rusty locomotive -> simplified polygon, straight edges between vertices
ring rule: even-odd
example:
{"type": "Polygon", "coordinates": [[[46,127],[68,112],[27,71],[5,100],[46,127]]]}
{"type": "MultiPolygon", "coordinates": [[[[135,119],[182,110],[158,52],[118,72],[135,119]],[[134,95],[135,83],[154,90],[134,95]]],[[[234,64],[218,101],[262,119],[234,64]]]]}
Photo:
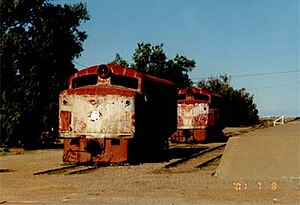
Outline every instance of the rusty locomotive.
{"type": "Polygon", "coordinates": [[[171,141],[175,143],[203,143],[217,140],[216,137],[221,136],[224,127],[220,115],[221,100],[221,96],[215,94],[207,90],[199,88],[193,87],[178,89],[178,100],[177,131],[171,135],[171,141]]]}
{"type": "Polygon", "coordinates": [[[177,107],[177,92],[176,87],[172,82],[141,73],[133,69],[111,64],[103,64],[94,66],[81,70],[70,77],[68,88],[59,94],[59,135],[64,141],[63,161],[70,163],[120,163],[130,161],[150,160],[163,155],[168,146],[168,138],[176,131],[177,107]]]}

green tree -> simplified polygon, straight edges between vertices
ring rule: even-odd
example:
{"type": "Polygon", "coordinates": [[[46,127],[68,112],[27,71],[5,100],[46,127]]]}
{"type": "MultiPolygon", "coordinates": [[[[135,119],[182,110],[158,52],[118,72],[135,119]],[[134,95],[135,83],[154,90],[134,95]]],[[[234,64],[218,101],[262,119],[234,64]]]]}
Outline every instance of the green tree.
{"type": "Polygon", "coordinates": [[[119,53],[117,53],[115,57],[115,58],[111,63],[125,67],[127,67],[130,65],[125,61],[127,60],[122,59],[119,53]]]}
{"type": "Polygon", "coordinates": [[[184,56],[180,56],[177,54],[173,60],[168,60],[164,51],[163,50],[163,44],[153,46],[149,43],[145,43],[141,42],[143,43],[138,43],[138,47],[133,54],[134,68],[140,71],[165,79],[169,80],[173,82],[180,88],[190,86],[192,82],[189,78],[188,73],[194,69],[196,64],[194,60],[189,60],[184,56]]]}
{"type": "MultiPolygon", "coordinates": [[[[165,52],[163,50],[163,44],[153,46],[149,43],[145,43],[141,42],[143,43],[138,43],[132,58],[134,62],[131,66],[135,69],[144,73],[150,74],[154,76],[169,80],[173,82],[180,88],[189,86],[193,83],[189,78],[188,73],[194,69],[196,64],[194,60],[190,60],[183,56],[176,55],[174,59],[171,60],[167,59],[165,52]]],[[[120,58],[120,54],[117,54],[115,60],[113,61],[119,65],[124,65],[124,60],[120,58]]],[[[126,65],[129,64],[125,61],[126,65]]]]}
{"type": "Polygon", "coordinates": [[[77,71],[71,61],[83,51],[82,44],[87,37],[86,33],[78,29],[79,24],[90,19],[86,9],[86,5],[80,3],[72,5],[55,5],[46,0],[1,0],[1,9],[0,13],[1,25],[1,46],[0,50],[1,68],[1,145],[14,146],[24,146],[28,148],[32,148],[36,146],[42,131],[57,130],[58,118],[58,94],[60,90],[66,88],[68,77],[77,71]]]}
{"type": "Polygon", "coordinates": [[[244,88],[240,89],[234,89],[230,84],[230,77],[226,75],[222,75],[214,79],[213,76],[207,80],[203,80],[198,83],[198,87],[206,89],[211,91],[222,96],[222,110],[221,117],[225,126],[231,126],[250,125],[259,124],[258,111],[256,108],[256,104],[253,101],[253,95],[250,95],[244,88]]]}

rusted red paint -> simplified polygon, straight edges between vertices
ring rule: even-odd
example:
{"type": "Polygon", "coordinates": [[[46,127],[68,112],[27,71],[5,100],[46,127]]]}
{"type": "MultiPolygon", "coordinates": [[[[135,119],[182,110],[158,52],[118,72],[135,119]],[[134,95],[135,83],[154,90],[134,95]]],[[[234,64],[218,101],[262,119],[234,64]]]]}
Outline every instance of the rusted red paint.
{"type": "MultiPolygon", "coordinates": [[[[101,96],[109,95],[119,95],[126,96],[130,97],[135,95],[135,92],[131,90],[117,89],[110,86],[97,87],[93,86],[86,86],[81,88],[75,89],[70,89],[65,91],[65,94],[72,95],[100,95],[101,93],[101,96]]],[[[63,95],[64,93],[60,94],[63,95]]]]}
{"type": "Polygon", "coordinates": [[[209,111],[208,118],[208,124],[206,125],[210,126],[214,126],[215,124],[215,117],[217,120],[217,116],[215,112],[218,112],[214,109],[212,109],[209,111]]]}
{"type": "Polygon", "coordinates": [[[59,129],[62,131],[70,131],[71,117],[71,112],[69,111],[60,111],[60,125],[59,129]]]}
{"type": "Polygon", "coordinates": [[[193,103],[188,104],[182,103],[178,103],[178,107],[177,126],[178,129],[202,129],[208,126],[208,122],[209,104],[207,103],[203,103],[195,102],[192,104],[193,103]]]}
{"type": "Polygon", "coordinates": [[[202,127],[208,126],[208,121],[209,117],[207,115],[203,114],[199,114],[195,116],[194,115],[192,122],[192,126],[195,127],[199,126],[202,127]]]}
{"type": "Polygon", "coordinates": [[[64,138],[64,153],[63,158],[64,162],[79,163],[95,162],[97,163],[114,162],[118,163],[128,161],[134,155],[128,155],[131,153],[153,155],[157,154],[151,150],[164,149],[164,148],[169,137],[176,129],[177,104],[176,99],[177,94],[175,85],[171,82],[147,75],[142,74],[130,68],[125,68],[111,64],[94,66],[82,70],[70,77],[69,84],[69,89],[61,92],[59,96],[60,115],[59,126],[60,137],[64,138]]]}
{"type": "Polygon", "coordinates": [[[173,142],[180,143],[202,143],[206,142],[206,129],[180,129],[182,130],[178,130],[177,132],[173,134],[171,139],[173,142]]]}
{"type": "Polygon", "coordinates": [[[210,129],[217,125],[217,121],[215,121],[219,119],[219,106],[214,103],[215,99],[222,97],[212,93],[206,90],[192,87],[193,88],[186,88],[178,90],[178,104],[177,127],[177,131],[171,137],[171,142],[178,142],[199,143],[207,141],[208,133],[208,129],[210,129]]]}
{"type": "Polygon", "coordinates": [[[129,140],[122,138],[118,139],[118,143],[116,144],[113,143],[113,139],[87,139],[84,135],[79,138],[78,144],[72,144],[72,140],[74,141],[74,139],[65,139],[64,142],[64,150],[63,161],[73,163],[88,163],[92,162],[111,163],[120,163],[126,161],[128,158],[128,150],[129,140]],[[92,152],[92,154],[90,149],[89,151],[88,143],[92,143],[96,146],[92,152]]]}

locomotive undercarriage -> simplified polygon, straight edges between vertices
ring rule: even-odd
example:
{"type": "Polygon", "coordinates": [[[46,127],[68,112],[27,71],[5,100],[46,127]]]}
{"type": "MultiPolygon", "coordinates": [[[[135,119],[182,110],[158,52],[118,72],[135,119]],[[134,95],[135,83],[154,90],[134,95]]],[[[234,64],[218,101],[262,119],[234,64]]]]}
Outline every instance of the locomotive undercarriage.
{"type": "Polygon", "coordinates": [[[166,156],[166,151],[168,148],[168,142],[161,140],[151,140],[150,141],[150,137],[141,138],[138,137],[133,139],[129,138],[122,137],[118,139],[114,138],[86,138],[86,136],[82,136],[75,138],[65,138],[64,141],[63,162],[70,164],[109,164],[136,163],[158,161],[164,161],[166,156]]]}
{"type": "Polygon", "coordinates": [[[171,142],[176,143],[207,143],[215,141],[222,141],[223,139],[223,135],[222,128],[218,126],[213,126],[215,127],[208,127],[201,129],[178,129],[171,137],[171,142]]]}
{"type": "Polygon", "coordinates": [[[171,137],[171,142],[178,143],[202,143],[206,141],[207,136],[206,129],[178,129],[171,137]]]}
{"type": "Polygon", "coordinates": [[[64,151],[63,160],[64,162],[73,163],[119,163],[124,162],[128,160],[128,148],[130,139],[126,138],[112,139],[114,138],[95,138],[91,139],[84,136],[79,136],[81,137],[64,139],[64,151]]]}

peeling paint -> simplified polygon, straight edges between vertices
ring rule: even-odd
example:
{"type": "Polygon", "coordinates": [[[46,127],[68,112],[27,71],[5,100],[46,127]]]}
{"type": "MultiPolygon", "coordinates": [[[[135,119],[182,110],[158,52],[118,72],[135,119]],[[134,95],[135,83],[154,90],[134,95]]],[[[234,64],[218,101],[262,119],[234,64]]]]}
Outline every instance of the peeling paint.
{"type": "Polygon", "coordinates": [[[192,143],[196,143],[207,142],[209,137],[217,137],[212,135],[220,134],[222,127],[220,123],[219,115],[220,103],[221,96],[215,94],[203,89],[192,87],[190,88],[183,88],[178,91],[177,122],[177,130],[171,137],[171,142],[186,143],[184,142],[192,143]]]}
{"type": "Polygon", "coordinates": [[[133,137],[135,129],[134,124],[134,97],[123,96],[119,95],[108,95],[104,96],[98,95],[71,95],[67,97],[70,104],[77,104],[69,108],[72,114],[71,125],[73,132],[77,134],[78,136],[82,134],[88,135],[98,138],[104,138],[107,134],[111,137],[117,137],[125,135],[129,137],[133,137]]]}
{"type": "Polygon", "coordinates": [[[178,108],[177,113],[178,111],[177,121],[178,129],[196,129],[205,128],[207,125],[208,121],[208,117],[209,107],[207,103],[197,103],[193,104],[178,104],[178,108]]]}
{"type": "Polygon", "coordinates": [[[174,84],[168,81],[140,73],[134,69],[126,68],[112,64],[93,66],[82,70],[70,77],[69,82],[69,88],[61,92],[59,98],[59,131],[60,137],[64,139],[64,148],[63,161],[74,163],[83,163],[94,162],[98,163],[109,162],[124,162],[130,159],[140,159],[149,157],[158,156],[166,150],[168,146],[168,139],[176,130],[177,103],[176,100],[176,88],[174,84]]]}

